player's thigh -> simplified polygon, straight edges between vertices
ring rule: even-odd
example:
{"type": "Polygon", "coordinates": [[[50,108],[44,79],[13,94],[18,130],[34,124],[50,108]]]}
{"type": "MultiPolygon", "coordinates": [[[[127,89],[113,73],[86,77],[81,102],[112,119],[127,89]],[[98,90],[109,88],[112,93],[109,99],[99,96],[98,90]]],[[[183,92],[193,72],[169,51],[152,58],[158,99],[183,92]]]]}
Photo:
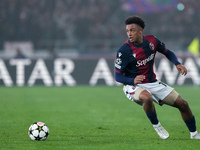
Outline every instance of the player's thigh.
{"type": "Polygon", "coordinates": [[[137,104],[141,105],[145,102],[151,101],[152,103],[153,101],[152,94],[148,91],[145,89],[141,87],[138,87],[134,90],[136,91],[131,94],[132,101],[136,102],[137,104]]]}
{"type": "Polygon", "coordinates": [[[140,88],[142,87],[138,87],[127,85],[123,87],[123,90],[125,94],[128,99],[135,102],[140,105],[142,105],[143,104],[141,100],[139,98],[141,92],[145,90],[146,89],[140,88]]]}
{"type": "Polygon", "coordinates": [[[166,105],[174,106],[174,104],[177,99],[179,95],[175,90],[172,90],[171,93],[167,94],[169,95],[165,97],[162,102],[164,103],[162,104],[168,104],[166,105]]]}
{"type": "Polygon", "coordinates": [[[133,96],[134,101],[138,104],[141,105],[142,105],[145,99],[150,93],[148,91],[141,87],[138,87],[136,90],[134,95],[133,96]]]}
{"type": "Polygon", "coordinates": [[[144,89],[141,93],[140,91],[139,98],[143,103],[148,102],[153,102],[153,98],[151,93],[149,91],[145,90],[144,89]]]}

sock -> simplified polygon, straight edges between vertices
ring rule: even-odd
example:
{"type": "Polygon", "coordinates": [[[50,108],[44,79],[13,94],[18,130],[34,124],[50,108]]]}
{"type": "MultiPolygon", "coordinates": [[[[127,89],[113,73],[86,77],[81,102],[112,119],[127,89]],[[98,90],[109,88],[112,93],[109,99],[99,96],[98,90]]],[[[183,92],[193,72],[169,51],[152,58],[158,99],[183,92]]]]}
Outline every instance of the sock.
{"type": "Polygon", "coordinates": [[[192,118],[186,121],[185,122],[185,123],[187,126],[190,132],[195,132],[196,130],[196,123],[194,115],[192,118]]]}
{"type": "Polygon", "coordinates": [[[159,120],[158,122],[156,111],[155,110],[151,113],[146,113],[147,116],[153,125],[154,125],[158,124],[159,120]]]}

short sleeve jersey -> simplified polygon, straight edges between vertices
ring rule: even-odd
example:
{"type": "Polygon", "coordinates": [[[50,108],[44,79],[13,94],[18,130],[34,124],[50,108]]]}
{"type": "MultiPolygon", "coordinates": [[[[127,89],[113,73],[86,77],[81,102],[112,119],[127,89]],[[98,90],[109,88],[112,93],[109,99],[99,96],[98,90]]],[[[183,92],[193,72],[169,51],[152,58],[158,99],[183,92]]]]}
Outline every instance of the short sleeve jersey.
{"type": "Polygon", "coordinates": [[[115,71],[124,75],[130,78],[134,78],[138,75],[145,75],[145,81],[144,79],[142,83],[148,83],[157,81],[156,78],[153,67],[154,61],[155,56],[157,51],[164,54],[167,52],[167,47],[166,49],[165,44],[152,35],[145,35],[147,36],[143,36],[143,43],[139,45],[135,45],[131,42],[129,40],[125,42],[119,50],[118,50],[115,62],[115,71]]]}

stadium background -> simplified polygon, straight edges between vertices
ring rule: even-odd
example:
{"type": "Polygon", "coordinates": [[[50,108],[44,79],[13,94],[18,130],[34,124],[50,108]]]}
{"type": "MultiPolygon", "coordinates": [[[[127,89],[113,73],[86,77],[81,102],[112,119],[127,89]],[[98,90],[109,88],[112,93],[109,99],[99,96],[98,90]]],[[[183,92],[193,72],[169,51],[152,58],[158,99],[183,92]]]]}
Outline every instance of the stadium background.
{"type": "Polygon", "coordinates": [[[0,85],[5,86],[14,86],[12,85],[22,86],[26,85],[31,86],[40,84],[41,85],[50,86],[54,85],[58,86],[65,85],[71,86],[78,85],[118,85],[113,78],[113,71],[115,55],[116,51],[127,39],[125,30],[124,21],[128,16],[135,14],[143,17],[146,22],[146,27],[143,34],[152,34],[156,36],[165,43],[167,47],[175,52],[179,58],[188,69],[188,76],[183,78],[173,71],[174,67],[159,55],[157,56],[155,68],[159,78],[172,85],[175,84],[181,85],[186,84],[191,84],[200,85],[200,58],[198,57],[199,51],[198,44],[200,20],[200,1],[196,0],[167,0],[163,1],[157,0],[117,0],[113,1],[101,0],[97,1],[93,0],[17,0],[0,0],[0,7],[0,85]],[[196,38],[196,45],[193,45],[193,53],[189,52],[189,47],[196,38]],[[17,56],[19,50],[24,56],[21,55],[17,56]],[[28,58],[26,59],[14,59],[16,58],[28,58]]]}

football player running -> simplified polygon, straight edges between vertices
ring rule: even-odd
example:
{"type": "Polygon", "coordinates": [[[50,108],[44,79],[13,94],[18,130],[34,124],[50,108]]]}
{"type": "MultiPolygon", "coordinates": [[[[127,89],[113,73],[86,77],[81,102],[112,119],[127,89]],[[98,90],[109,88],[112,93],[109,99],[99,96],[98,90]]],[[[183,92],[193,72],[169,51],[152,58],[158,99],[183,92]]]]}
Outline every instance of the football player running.
{"type": "Polygon", "coordinates": [[[159,52],[166,56],[176,67],[179,72],[183,75],[187,75],[187,70],[178,60],[175,54],[170,50],[166,48],[165,44],[153,35],[143,35],[143,30],[145,27],[145,23],[143,19],[137,16],[131,16],[126,19],[125,22],[128,39],[119,49],[117,53],[115,64],[115,80],[123,84],[123,90],[127,98],[137,103],[142,106],[148,118],[149,119],[158,135],[163,139],[167,139],[169,137],[169,133],[165,130],[161,124],[158,119],[153,101],[161,105],[165,104],[177,108],[180,112],[182,118],[190,132],[190,139],[200,139],[200,134],[196,130],[196,123],[195,118],[188,104],[173,88],[162,82],[157,80],[153,69],[156,52],[159,52]]]}

